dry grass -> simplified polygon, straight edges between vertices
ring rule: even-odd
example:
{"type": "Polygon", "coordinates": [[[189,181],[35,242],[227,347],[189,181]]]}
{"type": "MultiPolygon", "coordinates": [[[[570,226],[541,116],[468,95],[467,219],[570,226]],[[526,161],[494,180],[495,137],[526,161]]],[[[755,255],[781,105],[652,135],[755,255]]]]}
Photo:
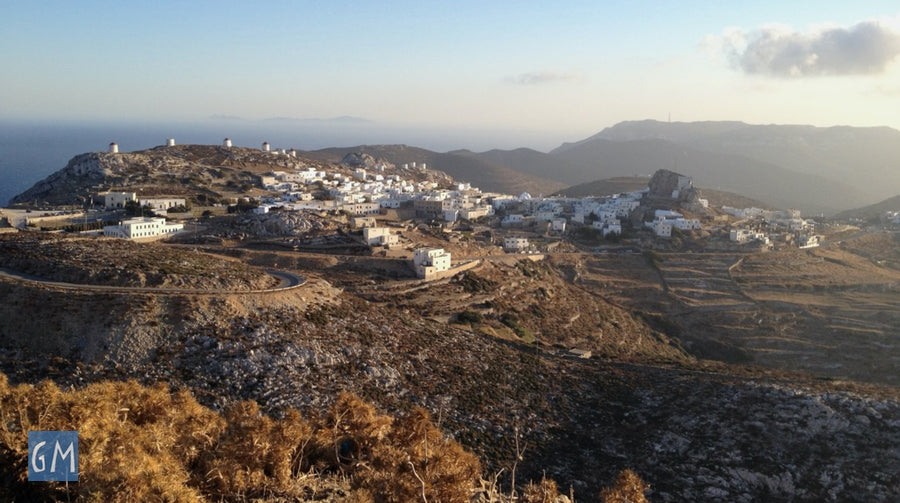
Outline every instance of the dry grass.
{"type": "Polygon", "coordinates": [[[632,470],[626,469],[619,473],[613,487],[603,489],[600,494],[601,500],[605,503],[648,503],[645,493],[651,487],[646,483],[632,470]]]}
{"type": "Polygon", "coordinates": [[[455,442],[444,437],[421,408],[398,420],[377,413],[372,406],[352,395],[342,394],[329,411],[310,423],[292,409],[279,420],[262,415],[255,401],[237,403],[220,415],[200,405],[186,392],[171,393],[164,386],[144,387],[134,382],[101,382],[76,391],[64,392],[50,381],[32,385],[9,386],[7,378],[0,373],[0,500],[64,500],[75,495],[87,501],[176,501],[278,499],[307,500],[327,494],[345,495],[347,501],[407,502],[425,497],[430,501],[468,501],[481,470],[477,459],[455,442]],[[80,481],[67,487],[57,483],[31,484],[27,482],[27,434],[29,430],[78,430],[79,438],[80,481]]]}
{"type": "Polygon", "coordinates": [[[104,502],[131,501],[249,501],[253,500],[298,501],[322,500],[367,503],[443,502],[558,503],[572,501],[558,494],[556,483],[549,479],[527,484],[519,497],[504,495],[496,484],[485,484],[478,459],[459,444],[445,437],[425,409],[417,408],[399,419],[380,414],[369,404],[352,394],[341,394],[330,409],[309,421],[290,409],[279,420],[263,415],[254,401],[237,402],[221,415],[202,406],[186,391],[171,392],[163,385],[145,387],[133,382],[105,381],[65,393],[49,380],[37,385],[9,385],[6,375],[0,374],[0,500],[47,501],[79,500],[104,502]],[[36,430],[77,430],[79,434],[79,482],[67,485],[62,483],[27,483],[27,434],[36,430]]]}

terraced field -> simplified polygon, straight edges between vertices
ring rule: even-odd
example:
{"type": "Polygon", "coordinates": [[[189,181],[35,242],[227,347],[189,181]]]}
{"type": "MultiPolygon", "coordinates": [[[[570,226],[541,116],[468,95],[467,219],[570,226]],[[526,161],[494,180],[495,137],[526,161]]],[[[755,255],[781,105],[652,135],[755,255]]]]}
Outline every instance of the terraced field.
{"type": "Polygon", "coordinates": [[[691,253],[599,254],[586,256],[578,269],[578,280],[611,300],[643,314],[671,335],[680,337],[686,348],[701,356],[735,362],[749,362],[789,370],[799,370],[834,379],[854,379],[900,386],[900,271],[866,255],[863,250],[888,247],[897,239],[889,234],[881,237],[864,236],[864,248],[845,243],[805,250],[792,250],[748,255],[691,253]]]}

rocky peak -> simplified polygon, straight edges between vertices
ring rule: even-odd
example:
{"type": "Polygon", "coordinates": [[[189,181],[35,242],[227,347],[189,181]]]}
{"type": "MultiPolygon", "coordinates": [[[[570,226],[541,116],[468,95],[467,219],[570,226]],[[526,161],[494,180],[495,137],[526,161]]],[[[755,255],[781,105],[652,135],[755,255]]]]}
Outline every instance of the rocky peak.
{"type": "Polygon", "coordinates": [[[650,189],[651,196],[677,198],[676,190],[679,193],[684,190],[692,187],[692,181],[690,177],[671,171],[664,169],[660,169],[652,176],[648,185],[650,189]]]}
{"type": "Polygon", "coordinates": [[[394,167],[394,165],[383,159],[377,159],[370,154],[358,152],[353,152],[345,155],[340,162],[341,165],[357,169],[359,168],[366,169],[374,169],[379,166],[394,167]]]}

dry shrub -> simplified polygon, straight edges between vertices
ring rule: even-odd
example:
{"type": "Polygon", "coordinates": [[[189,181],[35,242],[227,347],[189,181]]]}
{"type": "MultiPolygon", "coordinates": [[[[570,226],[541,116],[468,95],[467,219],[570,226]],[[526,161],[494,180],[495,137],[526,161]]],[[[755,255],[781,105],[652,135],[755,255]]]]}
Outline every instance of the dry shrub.
{"type": "Polygon", "coordinates": [[[200,483],[206,488],[208,493],[220,498],[236,494],[252,497],[264,497],[274,494],[296,497],[303,494],[305,487],[298,482],[297,476],[301,471],[305,450],[312,437],[312,428],[302,419],[297,411],[289,411],[284,419],[276,421],[261,414],[257,404],[251,401],[243,401],[232,406],[224,413],[227,426],[214,448],[204,453],[199,466],[199,475],[206,477],[200,483]]]}
{"type": "Polygon", "coordinates": [[[635,472],[630,469],[625,469],[618,474],[613,487],[609,488],[604,488],[599,495],[604,503],[649,503],[644,493],[649,490],[650,486],[641,479],[635,472]]]}
{"type": "Polygon", "coordinates": [[[433,423],[429,414],[425,409],[417,408],[396,424],[387,438],[370,453],[369,465],[372,469],[358,470],[353,477],[361,486],[371,488],[383,502],[429,501],[454,502],[470,501],[480,474],[480,465],[476,457],[462,448],[457,442],[447,439],[433,423]]]}
{"type": "Polygon", "coordinates": [[[384,441],[390,431],[393,420],[389,416],[378,415],[373,407],[358,397],[348,393],[341,393],[335,402],[321,420],[316,436],[317,446],[316,456],[317,460],[316,468],[340,468],[344,470],[368,462],[374,446],[384,441]]]}
{"type": "MultiPolygon", "coordinates": [[[[331,408],[318,419],[307,423],[296,410],[287,411],[280,420],[261,415],[258,405],[251,401],[239,402],[220,415],[200,405],[187,391],[172,392],[163,384],[147,388],[135,382],[99,382],[77,391],[63,392],[50,381],[32,385],[10,386],[6,376],[0,373],[0,501],[29,501],[66,500],[74,496],[89,501],[171,501],[279,499],[298,500],[332,499],[354,503],[400,503],[423,501],[451,503],[472,501],[481,473],[477,458],[441,433],[426,410],[418,408],[399,420],[377,413],[373,406],[350,394],[341,394],[331,408]],[[78,430],[79,436],[80,482],[66,486],[61,483],[28,484],[27,479],[27,434],[29,430],[78,430]]],[[[606,503],[643,503],[648,486],[632,470],[624,470],[617,477],[615,487],[604,489],[600,497],[606,503]]],[[[556,483],[546,478],[537,484],[529,483],[518,501],[530,503],[555,503],[568,500],[558,494],[556,483]]],[[[479,501],[508,501],[496,491],[496,477],[490,488],[479,491],[479,501]]]]}
{"type": "Polygon", "coordinates": [[[530,482],[526,485],[522,495],[522,501],[525,503],[556,503],[559,499],[558,487],[555,481],[543,477],[541,481],[537,484],[530,482]]]}
{"type": "Polygon", "coordinates": [[[470,501],[480,470],[478,460],[455,442],[445,438],[424,409],[418,409],[399,421],[377,413],[373,407],[353,395],[343,394],[318,422],[307,423],[297,411],[287,411],[282,419],[273,419],[261,414],[255,402],[240,402],[229,408],[222,416],[202,406],[187,392],[172,393],[163,385],[144,387],[134,382],[100,382],[77,391],[63,392],[53,383],[10,386],[6,377],[0,373],[0,500],[64,500],[76,495],[87,501],[172,501],[273,499],[310,500],[329,494],[343,501],[359,503],[420,501],[424,495],[429,501],[454,502],[470,501]],[[79,434],[79,483],[66,486],[61,483],[28,484],[27,479],[27,432],[31,430],[77,430],[79,434]]]}
{"type": "Polygon", "coordinates": [[[210,432],[221,427],[221,419],[213,412],[202,407],[187,393],[172,394],[163,386],[145,388],[133,382],[106,382],[94,384],[78,391],[64,393],[52,382],[46,381],[38,385],[3,386],[0,445],[13,459],[12,473],[18,483],[13,493],[29,494],[36,490],[44,491],[47,498],[54,499],[69,491],[62,484],[27,484],[27,436],[29,430],[77,430],[79,434],[79,483],[71,486],[71,491],[88,500],[103,501],[147,501],[151,500],[194,501],[200,498],[200,492],[188,486],[189,474],[187,466],[203,447],[203,438],[210,438],[210,432]]]}
{"type": "Polygon", "coordinates": [[[375,503],[376,500],[368,489],[354,489],[346,496],[340,499],[340,503],[375,503]]]}

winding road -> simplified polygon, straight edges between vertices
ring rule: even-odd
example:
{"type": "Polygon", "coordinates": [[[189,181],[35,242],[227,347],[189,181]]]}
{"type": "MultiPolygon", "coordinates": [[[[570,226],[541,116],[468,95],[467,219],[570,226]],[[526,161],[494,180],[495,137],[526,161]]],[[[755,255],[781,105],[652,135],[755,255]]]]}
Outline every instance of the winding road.
{"type": "Polygon", "coordinates": [[[279,285],[271,288],[252,290],[228,289],[201,289],[158,287],[135,287],[108,285],[79,284],[55,281],[28,275],[0,267],[0,278],[10,279],[60,289],[93,292],[118,293],[143,293],[167,295],[217,295],[240,294],[254,294],[280,292],[302,286],[307,282],[304,277],[286,271],[269,269],[265,272],[280,281],[279,285]]]}

